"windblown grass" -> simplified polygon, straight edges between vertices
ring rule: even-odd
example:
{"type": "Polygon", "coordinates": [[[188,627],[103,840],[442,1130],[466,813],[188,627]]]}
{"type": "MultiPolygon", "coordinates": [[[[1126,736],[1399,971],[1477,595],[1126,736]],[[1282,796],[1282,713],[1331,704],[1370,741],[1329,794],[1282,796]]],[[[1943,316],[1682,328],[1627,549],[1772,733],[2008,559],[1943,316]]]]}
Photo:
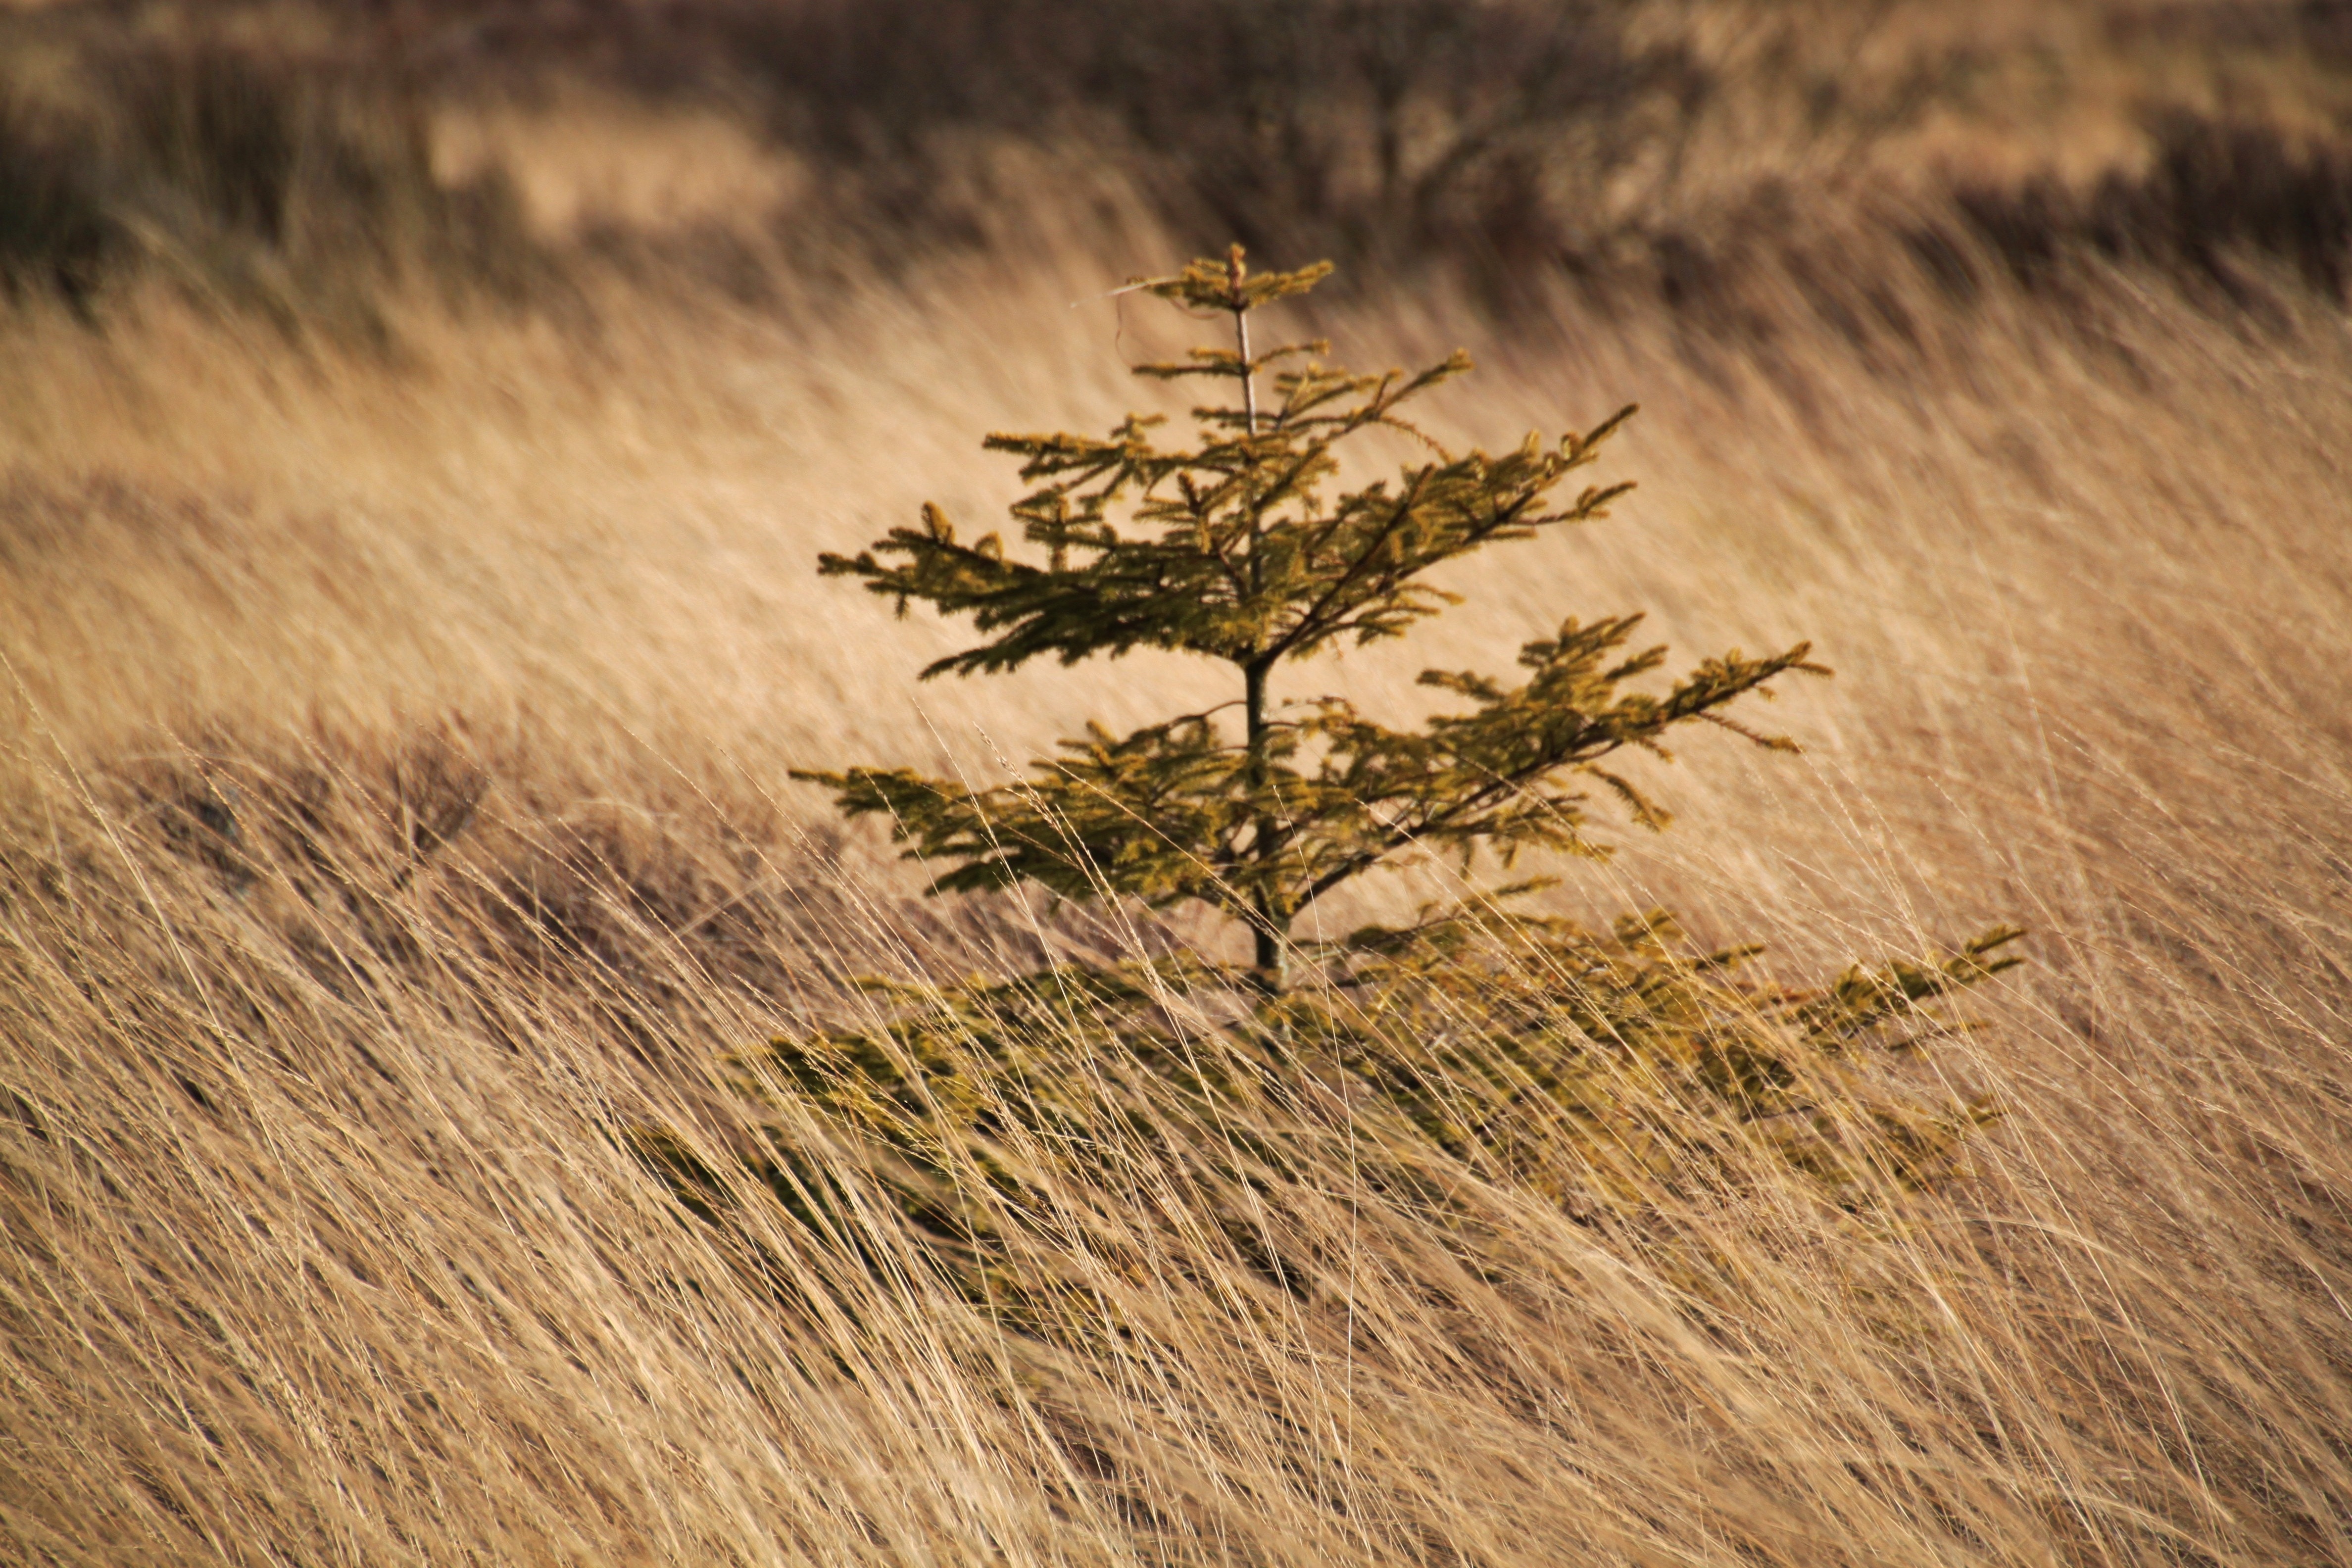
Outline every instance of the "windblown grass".
{"type": "Polygon", "coordinates": [[[2021,288],[1981,237],[1949,236],[1979,280],[1965,317],[1929,269],[1874,277],[1896,311],[1857,337],[1826,322],[1802,273],[1761,266],[1738,281],[1763,338],[1696,331],[1686,315],[1538,288],[1506,328],[1446,291],[1368,300],[1316,323],[1361,363],[1468,343],[1486,367],[1439,416],[1449,437],[1575,425],[1641,398],[1614,468],[1643,485],[1611,523],[1466,572],[1468,605],[1407,648],[1335,662],[1320,687],[1410,714],[1420,665],[1495,667],[1562,615],[1643,605],[1680,649],[1811,639],[1840,678],[1795,690],[1772,716],[1810,747],[1798,760],[1704,745],[1644,779],[1682,820],[1574,878],[1559,907],[1589,920],[1664,902],[1705,938],[1768,940],[1790,977],[2018,919],[2034,963],[1970,1005],[1983,1026],[1907,1071],[2007,1105],[1960,1184],[1857,1216],[1770,1175],[1609,1223],[1474,1163],[1399,1148],[1338,1080],[1278,1083],[1214,1117],[1134,1061],[1072,1053],[1049,1089],[1126,1110],[1048,1150],[999,1265],[1055,1290],[994,1298],[940,1271],[872,1152],[789,1095],[763,1110],[726,1087],[726,1056],[872,1012],[849,975],[992,973],[1214,934],[1007,901],[925,901],[915,868],[782,782],[787,767],[875,760],[992,771],[1076,726],[1164,713],[1188,677],[1152,659],[963,687],[910,685],[954,628],[890,617],[810,569],[932,499],[975,522],[1015,489],[975,442],[984,428],[1096,426],[1139,399],[1123,367],[1166,345],[1100,292],[1167,248],[1139,209],[1132,256],[1075,219],[1021,250],[920,254],[889,284],[779,282],[771,305],[651,296],[590,276],[593,335],[389,297],[404,365],[127,283],[100,336],[60,312],[12,319],[0,399],[0,1557],[53,1563],[534,1562],[2294,1563],[2352,1561],[2351,1085],[2352,742],[2338,650],[2352,596],[2341,509],[2352,427],[2352,338],[2294,267],[2238,251],[2266,314],[2089,260],[2061,300],[2021,288]],[[712,1172],[735,1171],[778,1118],[825,1200],[802,1213],[746,1179],[713,1224],[681,1206],[635,1137],[662,1125],[712,1172]]]}

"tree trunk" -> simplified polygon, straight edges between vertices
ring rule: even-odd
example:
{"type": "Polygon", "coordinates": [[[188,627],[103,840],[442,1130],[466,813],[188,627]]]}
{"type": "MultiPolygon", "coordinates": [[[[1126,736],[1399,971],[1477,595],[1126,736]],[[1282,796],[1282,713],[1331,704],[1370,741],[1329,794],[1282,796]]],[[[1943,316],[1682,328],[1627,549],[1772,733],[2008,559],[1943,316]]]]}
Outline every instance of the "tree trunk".
{"type": "MultiPolygon", "coordinates": [[[[1246,731],[1245,783],[1253,796],[1252,849],[1244,864],[1263,868],[1271,860],[1278,826],[1263,798],[1268,784],[1266,755],[1268,727],[1265,712],[1268,666],[1261,661],[1244,666],[1246,731]]],[[[1286,984],[1286,963],[1284,951],[1288,921],[1277,908],[1273,889],[1262,883],[1252,889],[1254,965],[1266,992],[1278,994],[1286,984]]]]}
{"type": "MultiPolygon", "coordinates": [[[[1267,782],[1265,696],[1270,663],[1261,658],[1244,665],[1246,733],[1245,784],[1252,795],[1254,814],[1250,862],[1262,866],[1268,859],[1278,826],[1262,803],[1267,782]]],[[[1277,914],[1272,889],[1261,883],[1251,893],[1255,970],[1267,994],[1279,994],[1286,981],[1284,945],[1288,921],[1277,914]]],[[[1258,434],[1259,416],[1250,361],[1250,340],[1242,289],[1244,271],[1239,246],[1230,253],[1228,267],[1246,432],[1253,438],[1258,434]]],[[[1254,515],[1246,569],[1248,590],[1254,595],[1263,590],[1260,531],[1254,515]]]]}

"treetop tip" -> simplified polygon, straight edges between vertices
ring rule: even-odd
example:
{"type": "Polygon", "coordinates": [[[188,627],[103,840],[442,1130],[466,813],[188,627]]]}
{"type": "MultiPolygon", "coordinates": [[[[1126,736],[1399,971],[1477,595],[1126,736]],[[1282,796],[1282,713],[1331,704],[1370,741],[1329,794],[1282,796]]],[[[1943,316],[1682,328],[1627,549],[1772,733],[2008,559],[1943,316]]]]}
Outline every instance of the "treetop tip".
{"type": "Polygon", "coordinates": [[[1223,258],[1196,258],[1175,276],[1133,279],[1129,287],[1141,289],[1181,306],[1205,311],[1242,313],[1278,299],[1308,291],[1335,269],[1328,259],[1297,270],[1249,273],[1245,247],[1234,243],[1223,258]]]}

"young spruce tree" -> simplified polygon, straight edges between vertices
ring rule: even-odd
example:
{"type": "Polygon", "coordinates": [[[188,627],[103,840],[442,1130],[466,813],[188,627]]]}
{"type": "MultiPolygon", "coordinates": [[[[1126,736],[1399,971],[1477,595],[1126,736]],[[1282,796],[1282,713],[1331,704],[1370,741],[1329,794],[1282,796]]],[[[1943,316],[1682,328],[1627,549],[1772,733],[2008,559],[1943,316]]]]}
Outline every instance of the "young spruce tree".
{"type": "MultiPolygon", "coordinates": [[[[1318,283],[1328,268],[1250,276],[1238,250],[1138,287],[1232,324],[1233,341],[1142,374],[1203,378],[1228,395],[1196,411],[1190,443],[1164,442],[1158,421],[1132,416],[1108,436],[992,436],[1037,487],[1013,509],[1027,559],[994,533],[964,543],[936,508],[856,557],[824,556],[824,571],[973,620],[982,637],[927,673],[977,674],[1158,647],[1229,665],[1233,700],[1117,737],[1096,727],[1024,781],[979,792],[901,769],[798,773],[833,787],[849,814],[883,814],[947,890],[1034,882],[1064,896],[1208,904],[1249,931],[1247,968],[1189,960],[1056,967],[1042,974],[943,985],[872,982],[894,1005],[861,1026],[779,1036],[737,1058],[747,1094],[776,1110],[748,1172],[804,1225],[837,1239],[863,1235],[843,1185],[836,1138],[898,1203],[923,1253],[992,1312],[1083,1336],[1101,1331],[1099,1301],[1071,1272],[1081,1255],[1126,1259],[1118,1225],[1091,1231],[1074,1195],[1097,1192],[1101,1152],[1140,1136],[1182,1170],[1251,1265],[1296,1288],[1314,1263],[1270,1254],[1269,1194],[1319,1191],[1318,1093],[1344,1096],[1348,1160],[1372,1184],[1444,1211],[1451,1187],[1433,1155],[1591,1214],[1629,1215],[1780,1169],[1849,1209],[1951,1178],[1965,1135],[1993,1106],[1924,1100],[1866,1058],[1912,1051],[1949,1028],[1936,1004],[2011,964],[2002,926],[1932,960],[1851,968],[1822,985],[1790,987],[1740,967],[1756,948],[1693,951],[1662,911],[1626,917],[1605,933],[1564,920],[1503,916],[1486,898],[1337,942],[1295,941],[1303,910],[1405,853],[1599,852],[1585,832],[1594,785],[1651,827],[1665,816],[1612,766],[1628,748],[1658,752],[1677,726],[1711,721],[1773,747],[1725,710],[1809,662],[1803,644],[1761,659],[1729,652],[1643,691],[1664,650],[1627,650],[1638,616],[1569,622],[1523,647],[1518,682],[1434,670],[1421,679],[1460,706],[1412,730],[1388,729],[1339,700],[1283,691],[1284,668],[1337,643],[1398,637],[1450,602],[1427,574],[1466,552],[1597,518],[1625,486],[1569,488],[1631,410],[1557,443],[1454,454],[1423,439],[1420,459],[1359,490],[1337,486],[1342,444],[1386,429],[1416,437],[1407,405],[1468,368],[1460,355],[1418,374],[1357,375],[1321,364],[1322,344],[1253,348],[1253,312],[1318,283]]],[[[698,1215],[718,1223],[737,1190],[663,1131],[639,1144],[698,1215]]]]}
{"type": "Polygon", "coordinates": [[[1206,379],[1227,395],[1196,410],[1190,442],[1166,441],[1160,419],[1131,415],[1107,437],[992,434],[986,447],[1019,455],[1034,490],[1011,509],[1029,560],[992,532],[966,542],[935,505],[856,557],[823,556],[823,573],[858,578],[874,593],[971,617],[982,640],[929,667],[926,677],[1006,672],[1044,656],[1067,663],[1147,647],[1180,650],[1232,667],[1234,700],[1115,737],[1096,725],[1027,780],[978,792],[901,768],[794,774],[834,786],[847,815],[883,814],[949,891],[1034,882],[1070,899],[1129,895],[1156,906],[1205,903],[1247,927],[1256,986],[1278,994],[1289,981],[1295,921],[1316,901],[1408,851],[1493,852],[1506,864],[1525,848],[1588,853],[1586,796],[1597,783],[1649,827],[1666,816],[1611,765],[1628,748],[1662,754],[1668,731],[1702,721],[1788,750],[1726,715],[1728,706],[1792,670],[1822,673],[1803,644],[1759,659],[1733,651],[1702,662],[1657,694],[1626,688],[1664,663],[1663,647],[1627,651],[1639,615],[1566,622],[1522,649],[1517,685],[1466,672],[1424,671],[1420,680],[1465,704],[1413,731],[1388,728],[1332,696],[1301,700],[1277,689],[1280,671],[1336,644],[1397,637],[1456,598],[1427,581],[1433,569],[1475,551],[1601,518],[1631,484],[1569,488],[1634,409],[1549,446],[1535,436],[1500,454],[1448,451],[1414,427],[1407,405],[1470,368],[1464,353],[1414,374],[1361,375],[1321,363],[1322,342],[1253,347],[1253,313],[1317,285],[1330,266],[1251,275],[1239,246],[1139,287],[1192,312],[1230,320],[1233,342],[1138,369],[1146,377],[1206,379]],[[1412,437],[1424,455],[1390,479],[1332,494],[1343,445],[1382,429],[1412,437]]]}

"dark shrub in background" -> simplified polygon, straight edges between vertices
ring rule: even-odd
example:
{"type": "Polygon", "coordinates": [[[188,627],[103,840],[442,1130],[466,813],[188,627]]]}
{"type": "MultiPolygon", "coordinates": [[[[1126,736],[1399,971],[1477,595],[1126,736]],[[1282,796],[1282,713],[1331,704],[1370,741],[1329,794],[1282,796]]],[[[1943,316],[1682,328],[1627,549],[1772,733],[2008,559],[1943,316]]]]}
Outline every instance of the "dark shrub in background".
{"type": "Polygon", "coordinates": [[[501,172],[455,188],[434,178],[424,109],[414,97],[360,68],[288,59],[200,41],[168,40],[101,52],[86,61],[89,90],[79,108],[42,108],[0,94],[0,277],[13,300],[52,289],[85,313],[110,276],[156,267],[203,293],[283,316],[338,314],[364,328],[377,324],[371,296],[394,276],[406,274],[513,295],[527,288],[536,264],[511,189],[501,172]]]}
{"type": "MultiPolygon", "coordinates": [[[[2352,144],[2293,140],[2274,127],[2175,115],[2156,126],[2157,155],[2144,174],[2110,174],[2088,191],[2074,192],[2044,178],[2010,188],[1967,186],[1954,193],[1954,208],[1967,239],[2032,292],[2066,289],[2085,257],[2160,270],[2233,307],[2260,306],[2266,300],[2263,285],[2242,265],[2248,258],[2269,262],[2318,294],[2342,304],[2352,279],[2352,144]]],[[[1970,296],[1981,282],[1948,236],[1922,234],[1913,243],[1934,276],[1957,296],[1970,296]]]]}
{"type": "Polygon", "coordinates": [[[120,237],[110,221],[94,163],[32,108],[0,84],[0,289],[13,304],[33,290],[52,290],[83,310],[120,237]]]}
{"type": "Polygon", "coordinates": [[[1686,100],[1704,90],[1696,68],[1680,49],[1635,47],[1625,35],[1626,6],[1593,0],[1536,5],[1465,5],[1451,0],[1167,0],[1135,7],[1071,0],[808,0],[804,5],[743,6],[725,24],[729,54],[765,94],[771,123],[783,141],[839,163],[919,161],[940,131],[974,130],[1088,138],[1148,172],[1147,187],[1181,226],[1287,253],[1469,250],[1516,255],[1572,244],[1599,211],[1574,211],[1575,190],[1615,173],[1656,139],[1655,102],[1686,100]]]}
{"type": "MultiPolygon", "coordinates": [[[[1680,43],[1634,40],[1632,0],[1152,0],[1151,5],[1067,0],[526,0],[488,10],[450,0],[415,0],[396,31],[407,69],[505,89],[555,71],[587,72],[653,99],[735,101],[775,139],[856,191],[885,226],[950,241],[971,233],[951,212],[958,183],[941,170],[977,142],[998,136],[1091,149],[1124,172],[1177,227],[1209,247],[1238,239],[1269,252],[1391,261],[1437,255],[1527,261],[1583,245],[1614,219],[1599,193],[1633,164],[1670,166],[1673,143],[1710,90],[1706,75],[1680,43]]],[[[346,0],[354,18],[380,9],[346,0]]]]}

